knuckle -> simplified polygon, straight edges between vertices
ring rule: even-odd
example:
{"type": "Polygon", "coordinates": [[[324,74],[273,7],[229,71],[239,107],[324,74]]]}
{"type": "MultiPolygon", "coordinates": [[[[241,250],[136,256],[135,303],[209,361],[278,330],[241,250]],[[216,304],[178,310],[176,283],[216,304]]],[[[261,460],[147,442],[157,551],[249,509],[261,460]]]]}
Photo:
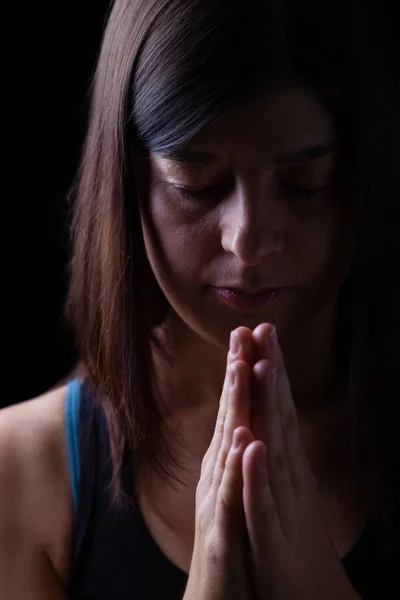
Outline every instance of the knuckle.
{"type": "Polygon", "coordinates": [[[200,475],[202,476],[203,475],[205,470],[207,469],[209,462],[210,449],[208,449],[202,460],[201,465],[200,475]]]}
{"type": "Polygon", "coordinates": [[[233,512],[233,508],[231,504],[227,499],[225,493],[221,493],[218,500],[220,507],[223,512],[225,516],[229,517],[231,516],[233,512]]]}
{"type": "Polygon", "coordinates": [[[209,513],[208,507],[203,503],[198,507],[197,513],[197,517],[198,525],[201,531],[204,529],[206,524],[207,524],[209,513]]]}
{"type": "Polygon", "coordinates": [[[282,427],[284,432],[288,434],[294,432],[292,431],[296,430],[297,424],[297,417],[295,413],[294,412],[290,412],[283,416],[282,422],[283,420],[282,427]]]}
{"type": "Polygon", "coordinates": [[[214,536],[208,536],[205,543],[208,560],[211,560],[212,563],[216,563],[220,555],[221,549],[217,541],[214,536]]]}
{"type": "Polygon", "coordinates": [[[204,479],[200,479],[197,485],[195,499],[196,497],[196,506],[201,506],[207,494],[206,488],[205,484],[204,479]]]}
{"type": "Polygon", "coordinates": [[[221,446],[217,454],[216,461],[216,466],[219,470],[224,471],[226,467],[227,458],[227,454],[228,454],[224,446],[221,446]]]}
{"type": "Polygon", "coordinates": [[[221,513],[229,520],[235,516],[237,511],[237,507],[235,503],[235,500],[233,496],[231,497],[226,489],[221,488],[217,498],[217,501],[219,505],[221,513]]]}
{"type": "Polygon", "coordinates": [[[206,550],[208,558],[212,563],[220,565],[224,562],[228,554],[228,546],[226,538],[224,535],[220,535],[215,529],[206,539],[206,550]]]}
{"type": "Polygon", "coordinates": [[[219,414],[217,418],[216,426],[215,428],[215,432],[217,436],[222,436],[224,432],[225,422],[225,416],[221,414],[219,414]]]}
{"type": "Polygon", "coordinates": [[[204,483],[201,477],[197,485],[195,496],[196,505],[199,505],[200,501],[201,502],[204,495],[204,483]]]}
{"type": "Polygon", "coordinates": [[[273,522],[277,519],[278,515],[277,508],[275,503],[269,503],[264,505],[262,508],[263,514],[263,516],[266,522],[273,522]]]}

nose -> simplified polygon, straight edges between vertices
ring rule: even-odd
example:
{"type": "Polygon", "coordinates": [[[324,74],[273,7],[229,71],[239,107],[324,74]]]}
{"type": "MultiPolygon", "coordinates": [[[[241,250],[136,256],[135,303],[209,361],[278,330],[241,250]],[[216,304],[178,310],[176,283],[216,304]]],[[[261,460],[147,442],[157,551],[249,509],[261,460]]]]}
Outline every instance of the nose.
{"type": "Polygon", "coordinates": [[[274,195],[273,191],[263,190],[253,191],[248,187],[238,186],[225,204],[221,218],[221,243],[224,250],[235,255],[244,264],[250,266],[257,266],[270,256],[282,254],[286,244],[286,210],[274,195]]]}

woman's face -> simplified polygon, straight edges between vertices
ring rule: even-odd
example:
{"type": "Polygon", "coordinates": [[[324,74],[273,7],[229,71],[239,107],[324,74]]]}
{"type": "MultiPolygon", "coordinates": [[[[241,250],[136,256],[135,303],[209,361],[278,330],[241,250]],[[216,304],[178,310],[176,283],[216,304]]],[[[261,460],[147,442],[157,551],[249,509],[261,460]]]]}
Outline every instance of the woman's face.
{"type": "Polygon", "coordinates": [[[242,324],[251,328],[262,322],[275,323],[281,337],[292,334],[334,303],[340,285],[348,269],[349,258],[343,197],[339,193],[335,167],[335,133],[330,116],[310,89],[299,87],[276,87],[246,105],[228,112],[217,122],[196,136],[178,156],[164,157],[153,153],[144,160],[135,157],[135,168],[146,249],[153,272],[172,309],[185,324],[204,338],[225,345],[231,330],[242,324]]]}

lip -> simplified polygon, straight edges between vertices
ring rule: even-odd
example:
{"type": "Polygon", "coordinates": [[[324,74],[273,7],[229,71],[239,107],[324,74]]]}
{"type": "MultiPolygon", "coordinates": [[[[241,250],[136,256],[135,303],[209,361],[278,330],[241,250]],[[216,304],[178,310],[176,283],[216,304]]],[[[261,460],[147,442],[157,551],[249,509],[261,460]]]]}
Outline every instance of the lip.
{"type": "Polygon", "coordinates": [[[267,307],[275,303],[282,295],[287,288],[272,288],[266,289],[256,292],[250,292],[235,288],[231,288],[215,287],[211,287],[219,299],[227,305],[237,310],[248,312],[253,312],[267,307]]]}

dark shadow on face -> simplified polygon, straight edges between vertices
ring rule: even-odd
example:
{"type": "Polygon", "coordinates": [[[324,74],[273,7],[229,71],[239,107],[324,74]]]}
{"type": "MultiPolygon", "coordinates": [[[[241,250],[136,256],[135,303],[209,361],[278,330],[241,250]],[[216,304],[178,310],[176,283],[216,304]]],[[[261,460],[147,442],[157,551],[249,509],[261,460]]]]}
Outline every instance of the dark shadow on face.
{"type": "Polygon", "coordinates": [[[345,231],[349,228],[342,208],[344,191],[338,184],[336,174],[336,140],[332,118],[313,92],[305,87],[280,85],[268,90],[250,102],[223,115],[218,121],[195,137],[187,147],[173,156],[150,155],[145,160],[135,159],[145,243],[152,270],[164,294],[179,319],[202,337],[216,343],[225,343],[230,331],[241,324],[253,328],[262,321],[274,322],[283,337],[294,335],[305,323],[334,308],[338,290],[348,270],[351,258],[351,241],[345,231]],[[227,303],[221,290],[237,287],[253,295],[266,289],[278,290],[269,302],[227,303]]]}

